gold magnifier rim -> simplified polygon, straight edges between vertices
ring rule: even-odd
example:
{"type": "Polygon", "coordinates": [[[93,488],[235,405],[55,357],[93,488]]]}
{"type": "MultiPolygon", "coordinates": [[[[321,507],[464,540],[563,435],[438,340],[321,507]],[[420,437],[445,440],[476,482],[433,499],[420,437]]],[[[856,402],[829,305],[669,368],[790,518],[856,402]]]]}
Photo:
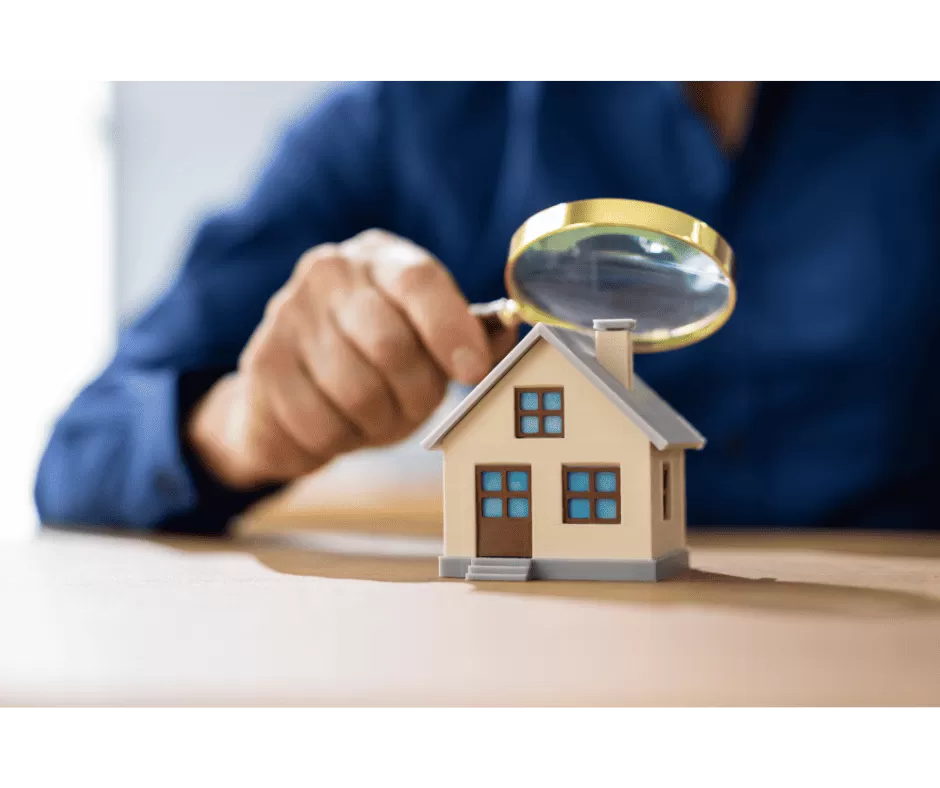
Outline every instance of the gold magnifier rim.
{"type": "Polygon", "coordinates": [[[639,352],[653,352],[677,349],[691,345],[717,332],[729,319],[734,309],[737,297],[734,276],[734,254],[728,242],[710,225],[680,211],[653,203],[627,199],[599,198],[557,204],[541,211],[529,218],[512,236],[505,274],[505,283],[508,295],[516,303],[518,316],[529,323],[543,322],[586,332],[586,328],[563,321],[531,305],[520,294],[513,277],[515,265],[525,251],[535,243],[548,236],[572,229],[599,226],[614,226],[651,231],[685,242],[714,261],[729,280],[729,301],[722,310],[676,331],[638,332],[634,335],[634,351],[639,352]]]}

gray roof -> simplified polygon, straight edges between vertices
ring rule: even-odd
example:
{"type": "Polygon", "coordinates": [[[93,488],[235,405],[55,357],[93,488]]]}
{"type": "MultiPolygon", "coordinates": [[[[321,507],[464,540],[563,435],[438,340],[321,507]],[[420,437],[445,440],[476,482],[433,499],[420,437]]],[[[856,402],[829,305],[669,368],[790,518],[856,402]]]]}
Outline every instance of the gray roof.
{"type": "Polygon", "coordinates": [[[704,448],[705,438],[699,433],[635,374],[633,388],[629,390],[622,384],[596,359],[593,343],[589,335],[539,322],[510,352],[422,442],[422,446],[427,449],[437,448],[445,437],[490,390],[540,339],[545,340],[555,348],[649,438],[650,442],[660,451],[669,447],[704,448]]]}

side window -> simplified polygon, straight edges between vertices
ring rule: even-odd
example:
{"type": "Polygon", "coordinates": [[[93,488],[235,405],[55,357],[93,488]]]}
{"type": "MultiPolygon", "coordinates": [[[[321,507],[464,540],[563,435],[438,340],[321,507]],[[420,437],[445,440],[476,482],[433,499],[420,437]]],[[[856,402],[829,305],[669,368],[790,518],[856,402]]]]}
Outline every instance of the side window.
{"type": "Polygon", "coordinates": [[[515,434],[517,438],[556,437],[564,437],[564,402],[563,387],[533,387],[531,388],[516,388],[515,393],[515,434]]]}
{"type": "Polygon", "coordinates": [[[663,462],[662,467],[662,520],[668,522],[671,518],[671,467],[669,462],[663,462]]]}
{"type": "Polygon", "coordinates": [[[582,524],[588,523],[609,524],[620,523],[620,466],[571,466],[563,465],[563,523],[582,524]]]}

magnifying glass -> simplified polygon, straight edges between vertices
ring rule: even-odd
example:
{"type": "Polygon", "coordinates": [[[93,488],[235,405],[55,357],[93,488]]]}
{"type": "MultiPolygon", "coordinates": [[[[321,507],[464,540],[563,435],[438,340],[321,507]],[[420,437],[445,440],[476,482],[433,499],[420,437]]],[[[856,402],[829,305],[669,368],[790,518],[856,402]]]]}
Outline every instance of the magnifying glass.
{"type": "Polygon", "coordinates": [[[637,321],[632,340],[635,352],[657,352],[689,346],[715,333],[730,317],[736,301],[732,248],[712,227],[686,214],[657,204],[621,199],[594,199],[555,205],[532,216],[516,231],[511,240],[505,280],[509,298],[470,307],[477,316],[497,315],[506,324],[543,322],[589,332],[595,318],[631,318],[637,321]]]}

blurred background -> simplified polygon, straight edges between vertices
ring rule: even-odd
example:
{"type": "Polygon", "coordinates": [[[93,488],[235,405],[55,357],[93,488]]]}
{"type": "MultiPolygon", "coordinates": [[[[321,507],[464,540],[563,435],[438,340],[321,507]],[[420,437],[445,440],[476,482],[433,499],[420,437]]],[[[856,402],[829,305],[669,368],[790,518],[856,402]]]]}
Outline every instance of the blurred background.
{"type": "MultiPolygon", "coordinates": [[[[38,526],[32,495],[35,471],[54,420],[77,392],[109,360],[120,330],[165,290],[179,266],[194,229],[210,212],[239,200],[254,181],[258,169],[292,119],[316,105],[343,83],[331,82],[157,82],[19,83],[0,83],[0,222],[3,258],[11,262],[12,286],[6,293],[2,335],[11,339],[12,369],[25,372],[10,379],[29,383],[0,386],[7,439],[2,453],[4,500],[13,504],[0,519],[0,539],[30,536],[38,526]],[[29,302],[10,305],[14,293],[31,294],[29,302]],[[35,358],[55,358],[55,364],[36,365],[35,358]]],[[[440,458],[417,447],[419,435],[402,447],[341,459],[329,471],[331,481],[340,476],[353,482],[372,476],[376,468],[394,484],[435,484],[440,458]]],[[[300,484],[273,507],[262,508],[262,519],[290,518],[314,498],[322,508],[334,484],[314,479],[300,484]]]]}
{"type": "Polygon", "coordinates": [[[300,113],[316,105],[342,83],[320,82],[232,82],[142,83],[128,82],[111,84],[110,138],[108,147],[115,171],[114,216],[116,308],[121,325],[134,317],[164,289],[175,272],[197,223],[214,209],[240,200],[285,125],[300,113]]]}

